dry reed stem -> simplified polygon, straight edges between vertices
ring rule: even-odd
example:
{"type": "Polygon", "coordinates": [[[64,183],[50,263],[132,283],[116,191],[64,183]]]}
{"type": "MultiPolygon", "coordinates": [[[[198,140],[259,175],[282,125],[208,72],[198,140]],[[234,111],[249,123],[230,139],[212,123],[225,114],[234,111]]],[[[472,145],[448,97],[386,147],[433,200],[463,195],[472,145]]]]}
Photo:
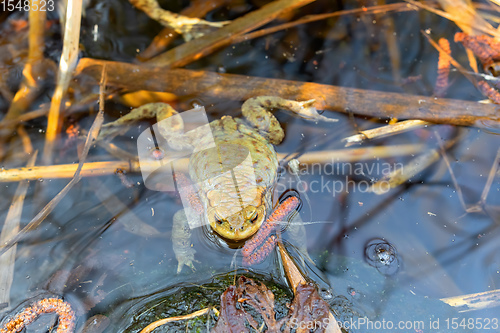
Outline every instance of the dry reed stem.
{"type": "Polygon", "coordinates": [[[392,124],[368,130],[360,131],[358,134],[344,138],[342,141],[346,142],[346,147],[355,144],[361,144],[364,140],[368,140],[385,137],[402,133],[426,126],[434,125],[433,124],[425,121],[417,120],[408,120],[406,121],[402,121],[392,124]]]}
{"type": "Polygon", "coordinates": [[[471,50],[467,48],[465,50],[469,62],[469,66],[470,66],[474,73],[479,73],[477,60],[472,50],[471,50]]]}
{"type": "MultiPolygon", "coordinates": [[[[390,158],[399,156],[412,155],[420,153],[425,149],[425,145],[421,144],[408,144],[406,145],[395,145],[379,147],[368,147],[327,151],[311,152],[300,156],[300,162],[304,164],[327,163],[355,162],[383,158],[390,158]]],[[[0,182],[16,182],[24,180],[59,179],[64,178],[71,178],[75,173],[78,167],[78,164],[64,164],[62,165],[41,166],[7,169],[0,169],[0,182]]],[[[115,161],[84,163],[80,173],[82,177],[89,177],[104,176],[114,174],[118,168],[128,173],[146,171],[154,171],[158,166],[158,161],[154,160],[148,161],[139,161],[135,159],[126,161],[115,161]]],[[[176,167],[179,172],[187,172],[189,160],[187,159],[176,160],[176,167]]],[[[286,154],[278,154],[278,158],[282,159],[289,156],[286,154]]]]}
{"type": "Polygon", "coordinates": [[[470,34],[479,34],[478,30],[477,32],[478,27],[489,30],[495,30],[482,16],[477,13],[476,9],[472,6],[472,1],[466,0],[437,0],[441,7],[450,15],[454,18],[453,20],[461,30],[470,34]]]}
{"type": "Polygon", "coordinates": [[[331,13],[313,15],[309,15],[292,22],[285,23],[280,25],[259,30],[235,37],[232,44],[243,42],[260,37],[279,31],[291,28],[299,25],[335,17],[346,15],[362,15],[385,14],[392,12],[414,11],[415,9],[405,3],[396,3],[387,5],[373,6],[344,10],[331,13]]]}
{"type": "MultiPolygon", "coordinates": [[[[480,18],[477,22],[474,18],[479,16],[476,14],[472,15],[468,6],[464,7],[460,6],[456,6],[456,8],[466,8],[462,11],[458,10],[457,12],[461,14],[456,15],[454,11],[452,14],[434,8],[423,3],[411,0],[404,0],[407,2],[415,6],[426,10],[443,17],[449,20],[454,22],[464,31],[469,31],[470,35],[474,30],[474,34],[484,33],[490,35],[500,38],[500,32],[495,30],[494,28],[485,21],[480,18]],[[459,15],[466,12],[469,12],[469,17],[458,17],[464,15],[459,15]]],[[[453,9],[453,6],[449,6],[450,10],[453,9]]]]}
{"type": "Polygon", "coordinates": [[[168,51],[146,62],[152,65],[166,67],[182,67],[211,53],[218,49],[231,44],[237,36],[262,26],[283,14],[312,2],[316,0],[276,0],[248,14],[233,21],[229,24],[200,38],[190,41],[168,51]]]}
{"type": "MultiPolygon", "coordinates": [[[[0,181],[7,182],[17,182],[23,180],[61,179],[73,177],[78,167],[78,164],[65,164],[63,165],[37,166],[30,168],[19,168],[0,170],[0,181]]],[[[81,173],[82,177],[101,176],[113,174],[117,169],[121,169],[127,172],[140,172],[140,170],[138,162],[120,161],[112,161],[110,162],[101,162],[85,163],[82,168],[81,173]]]]}
{"type": "Polygon", "coordinates": [[[46,133],[46,140],[43,155],[43,160],[45,164],[51,164],[55,141],[61,126],[60,121],[60,111],[62,102],[66,94],[73,71],[75,69],[78,58],[80,29],[82,10],[82,0],[73,0],[67,2],[66,19],[65,23],[63,48],[59,66],[57,84],[52,98],[48,117],[48,121],[46,133]]]}
{"type": "MultiPolygon", "coordinates": [[[[33,63],[41,60],[45,57],[43,55],[45,47],[45,41],[44,37],[45,31],[46,11],[36,10],[30,10],[29,15],[29,45],[28,62],[33,63]]],[[[30,8],[40,7],[40,0],[30,0],[30,8]]]]}
{"type": "Polygon", "coordinates": [[[204,309],[194,312],[190,314],[161,319],[154,322],[150,324],[141,330],[140,333],[148,333],[152,332],[158,327],[166,324],[171,322],[195,318],[208,313],[214,308],[210,307],[209,307],[204,309]]]}
{"type": "Polygon", "coordinates": [[[477,293],[457,296],[440,299],[442,301],[450,305],[451,306],[459,308],[459,312],[465,312],[484,309],[497,307],[500,306],[500,289],[493,290],[479,293],[477,293]]]}
{"type": "Polygon", "coordinates": [[[316,99],[316,108],[335,110],[341,112],[352,112],[356,114],[374,117],[406,119],[418,119],[436,123],[483,127],[491,123],[498,123],[500,119],[497,106],[491,105],[481,105],[475,102],[447,99],[437,99],[427,96],[419,96],[342,87],[306,82],[254,77],[232,74],[222,74],[204,71],[194,71],[183,69],[177,69],[151,68],[144,66],[90,59],[81,59],[77,70],[78,74],[85,78],[92,77],[98,81],[101,66],[106,64],[108,69],[109,85],[130,90],[167,91],[182,96],[193,94],[199,96],[215,96],[219,98],[245,100],[251,97],[274,95],[289,99],[300,100],[316,99]]]}
{"type": "MultiPolygon", "coordinates": [[[[24,202],[29,183],[28,181],[21,181],[17,188],[0,234],[0,244],[4,243],[17,234],[20,228],[19,226],[24,202]]],[[[0,307],[1,309],[6,302],[8,306],[10,302],[10,290],[12,286],[16,254],[16,247],[15,245],[0,257],[0,307]]],[[[28,161],[27,166],[28,168],[34,166],[38,152],[35,152],[28,161]]]]}

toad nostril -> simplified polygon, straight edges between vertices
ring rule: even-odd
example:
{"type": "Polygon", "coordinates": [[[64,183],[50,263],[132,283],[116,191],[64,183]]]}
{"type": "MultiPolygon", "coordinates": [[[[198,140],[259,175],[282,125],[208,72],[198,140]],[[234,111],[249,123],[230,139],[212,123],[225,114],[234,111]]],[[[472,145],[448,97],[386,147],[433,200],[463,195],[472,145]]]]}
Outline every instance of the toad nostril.
{"type": "Polygon", "coordinates": [[[243,231],[244,229],[243,225],[242,227],[241,225],[240,230],[243,231]]]}
{"type": "Polygon", "coordinates": [[[233,227],[231,226],[228,228],[231,230],[233,230],[233,227]]]}

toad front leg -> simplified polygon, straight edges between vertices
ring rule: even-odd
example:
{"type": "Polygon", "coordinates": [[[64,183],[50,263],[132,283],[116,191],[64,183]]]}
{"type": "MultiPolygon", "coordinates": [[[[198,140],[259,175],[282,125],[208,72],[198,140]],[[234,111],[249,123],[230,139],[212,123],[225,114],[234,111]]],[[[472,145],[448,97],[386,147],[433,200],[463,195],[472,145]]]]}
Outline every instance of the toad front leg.
{"type": "Polygon", "coordinates": [[[284,132],[281,126],[273,114],[268,109],[282,109],[290,111],[305,119],[315,121],[337,122],[339,120],[325,117],[319,114],[314,106],[315,100],[310,100],[301,102],[289,100],[274,96],[259,96],[247,100],[242,106],[242,113],[248,122],[256,128],[263,137],[273,144],[280,144],[284,137],[284,132]]]}

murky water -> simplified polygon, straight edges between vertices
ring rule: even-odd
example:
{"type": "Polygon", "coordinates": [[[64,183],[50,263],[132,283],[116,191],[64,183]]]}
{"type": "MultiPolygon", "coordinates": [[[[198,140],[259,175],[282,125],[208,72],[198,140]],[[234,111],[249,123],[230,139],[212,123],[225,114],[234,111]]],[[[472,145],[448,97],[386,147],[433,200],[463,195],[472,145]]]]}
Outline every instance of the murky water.
{"type": "MultiPolygon", "coordinates": [[[[415,176],[408,183],[380,196],[367,192],[367,186],[394,168],[405,167],[414,156],[402,156],[349,163],[335,161],[315,166],[303,166],[300,178],[308,188],[296,188],[290,174],[284,173],[278,189],[293,188],[299,192],[303,202],[301,217],[306,223],[307,247],[316,267],[309,264],[308,274],[331,296],[327,301],[336,308],[342,321],[366,316],[375,321],[423,321],[426,325],[422,332],[445,331],[445,319],[461,316],[438,299],[500,289],[500,254],[498,240],[500,236],[500,184],[497,172],[485,201],[479,203],[500,143],[497,130],[436,125],[365,143],[364,147],[423,143],[429,150],[438,147],[437,136],[445,142],[460,137],[446,154],[461,192],[455,186],[443,158],[415,176]],[[439,318],[441,330],[432,330],[430,322],[439,318]],[[460,196],[467,207],[477,206],[476,211],[467,213],[461,203],[460,196]]],[[[240,262],[232,248],[210,241],[202,229],[194,230],[193,241],[197,260],[195,273],[186,268],[179,275],[170,239],[173,214],[183,206],[174,193],[156,192],[146,189],[139,174],[126,174],[128,180],[136,186],[127,188],[117,175],[85,178],[74,187],[42,224],[18,245],[13,284],[10,294],[11,306],[16,307],[27,300],[48,295],[61,295],[75,307],[80,329],[89,317],[102,313],[112,321],[106,332],[124,331],[136,306],[167,295],[178,287],[199,286],[211,282],[211,277],[232,272],[240,262]]],[[[211,71],[312,82],[374,90],[431,96],[436,76],[437,53],[421,34],[420,29],[431,29],[432,38],[446,37],[451,40],[458,29],[453,23],[426,12],[409,11],[378,16],[348,15],[299,26],[264,37],[225,48],[186,67],[211,71]],[[389,57],[387,33],[393,35],[399,52],[400,68],[394,70],[389,57]],[[402,79],[420,76],[413,82],[401,85],[402,79]],[[388,30],[388,22],[394,25],[394,30],[388,30]]],[[[136,11],[125,1],[90,2],[82,29],[83,56],[131,62],[162,27],[136,11]]],[[[275,149],[280,153],[325,151],[344,148],[342,138],[381,124],[364,117],[352,117],[326,110],[324,116],[340,119],[338,123],[312,123],[278,111],[277,118],[284,126],[287,138],[275,149]]],[[[69,180],[41,179],[30,183],[21,220],[24,226],[69,180]]],[[[227,114],[238,116],[241,103],[199,96],[185,96],[174,106],[179,110],[188,110],[195,104],[204,105],[211,121],[227,114]]],[[[485,98],[460,73],[452,72],[447,98],[477,101],[485,98]]],[[[233,19],[260,6],[267,1],[237,1],[209,15],[219,20],[233,19]]],[[[305,6],[296,16],[360,7],[359,1],[325,1],[305,6]]],[[[275,254],[252,270],[264,279],[287,286],[275,254]]],[[[9,154],[2,164],[5,169],[23,166],[27,159],[17,134],[9,143],[9,154]]],[[[41,118],[24,124],[35,149],[42,149],[46,119],[41,118]]],[[[137,128],[114,140],[117,145],[136,155],[136,138],[149,124],[145,122],[137,128]]],[[[17,183],[1,183],[1,220],[5,220],[17,183]]],[[[73,163],[78,160],[75,143],[57,153],[56,164],[73,163]]],[[[87,129],[95,116],[84,110],[68,116],[87,129]]],[[[500,318],[497,308],[466,313],[470,318],[500,318]]],[[[106,103],[107,122],[128,109],[114,103],[106,103]]],[[[93,147],[87,161],[107,160],[109,156],[102,147],[93,147]]],[[[451,42],[453,55],[463,64],[467,64],[464,48],[451,42]]],[[[188,3],[180,1],[163,1],[163,7],[178,11],[188,3]]],[[[16,77],[15,64],[9,63],[2,67],[16,77]]],[[[46,321],[30,328],[29,332],[43,331],[46,321]]],[[[481,332],[475,325],[455,330],[481,332]]],[[[377,330],[357,327],[350,332],[372,332],[377,330]]],[[[3,99],[0,106],[4,113],[9,105],[3,99]]],[[[40,101],[47,101],[49,92],[40,101]]]]}

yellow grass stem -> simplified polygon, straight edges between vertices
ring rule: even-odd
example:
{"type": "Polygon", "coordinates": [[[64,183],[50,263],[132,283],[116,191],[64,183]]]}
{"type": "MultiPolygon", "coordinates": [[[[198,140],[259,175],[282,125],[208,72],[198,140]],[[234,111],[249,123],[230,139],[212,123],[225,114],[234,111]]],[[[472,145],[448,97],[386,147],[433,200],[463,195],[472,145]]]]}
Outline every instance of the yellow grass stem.
{"type": "Polygon", "coordinates": [[[67,2],[66,18],[63,48],[62,54],[59,66],[57,85],[52,98],[48,118],[48,122],[46,134],[46,139],[43,156],[43,160],[45,164],[51,164],[54,145],[60,126],[60,114],[61,104],[67,91],[72,74],[76,66],[78,54],[82,6],[82,0],[73,0],[67,2]]]}
{"type": "MultiPolygon", "coordinates": [[[[399,156],[418,154],[424,150],[426,145],[418,144],[412,145],[397,145],[378,147],[366,147],[360,148],[313,152],[302,155],[297,159],[303,164],[324,163],[355,162],[383,158],[389,158],[399,156]]],[[[8,169],[0,169],[0,182],[17,182],[23,180],[35,180],[63,178],[72,178],[78,166],[77,164],[65,164],[61,165],[40,166],[8,169]]],[[[145,161],[130,160],[128,161],[116,161],[94,162],[83,164],[80,175],[83,177],[102,176],[114,174],[118,168],[127,173],[138,172],[142,170],[153,171],[158,168],[158,161],[153,160],[145,161]]],[[[175,162],[179,171],[187,171],[189,159],[182,159],[175,162]]],[[[284,158],[287,154],[277,154],[280,159],[284,158]]]]}

